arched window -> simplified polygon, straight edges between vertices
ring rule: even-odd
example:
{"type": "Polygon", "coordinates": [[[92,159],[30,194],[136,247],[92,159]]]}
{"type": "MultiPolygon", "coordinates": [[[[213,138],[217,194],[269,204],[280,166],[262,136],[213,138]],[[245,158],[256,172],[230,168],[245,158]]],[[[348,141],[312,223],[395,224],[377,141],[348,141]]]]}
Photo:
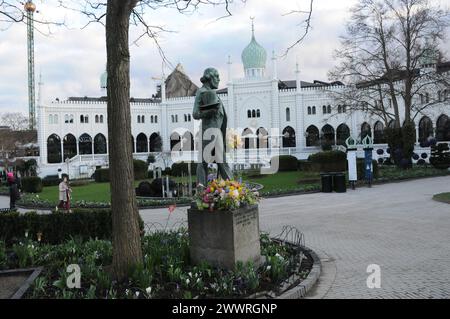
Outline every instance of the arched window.
{"type": "Polygon", "coordinates": [[[97,115],[95,115],[95,123],[99,123],[99,116],[97,115]]]}
{"type": "Polygon", "coordinates": [[[188,131],[187,131],[183,134],[182,149],[184,151],[193,151],[194,149],[194,139],[192,133],[188,131]]]}
{"type": "Polygon", "coordinates": [[[106,138],[103,134],[99,133],[94,138],[94,154],[106,154],[107,152],[107,145],[106,138]]]}
{"type": "Polygon", "coordinates": [[[139,114],[137,117],[137,123],[141,123],[141,118],[139,114]]]}
{"type": "Polygon", "coordinates": [[[330,114],[331,114],[331,105],[328,105],[327,108],[327,113],[330,114]]]}
{"type": "Polygon", "coordinates": [[[154,117],[155,116],[151,115],[150,120],[151,123],[154,123],[154,117]]]}
{"type": "Polygon", "coordinates": [[[148,141],[147,137],[144,133],[140,133],[136,138],[136,152],[139,153],[144,153],[148,152],[148,141]]]}
{"type": "Polygon", "coordinates": [[[242,135],[243,140],[244,138],[244,143],[245,149],[252,149],[256,147],[256,140],[255,142],[256,137],[252,130],[250,128],[246,128],[243,132],[242,135]]]}
{"type": "Polygon", "coordinates": [[[251,118],[251,110],[248,110],[247,113],[247,117],[250,118],[251,118]]]}
{"type": "Polygon", "coordinates": [[[149,140],[150,140],[149,145],[150,143],[150,152],[161,152],[162,148],[162,140],[159,134],[157,133],[152,133],[149,140]]]}
{"type": "Polygon", "coordinates": [[[173,132],[170,137],[170,145],[171,151],[181,151],[181,137],[177,132],[173,132]]]}
{"type": "Polygon", "coordinates": [[[104,119],[103,115],[100,115],[100,123],[104,123],[104,119]]]}
{"type": "Polygon", "coordinates": [[[323,105],[323,114],[326,114],[327,113],[327,109],[326,105],[323,105]]]}
{"type": "Polygon", "coordinates": [[[335,133],[334,129],[331,125],[327,124],[323,126],[321,130],[322,134],[322,142],[323,142],[329,145],[334,145],[335,143],[335,133]]]}
{"type": "Polygon", "coordinates": [[[296,147],[296,137],[295,130],[291,127],[289,126],[285,128],[284,129],[282,132],[283,143],[283,147],[287,148],[291,148],[296,147]]]}
{"type": "Polygon", "coordinates": [[[49,116],[49,121],[48,119],[49,124],[53,124],[53,116],[51,113],[49,116]]]}
{"type": "Polygon", "coordinates": [[[155,116],[155,123],[158,123],[158,116],[155,116]]]}
{"type": "Polygon", "coordinates": [[[77,142],[75,136],[71,134],[67,134],[63,139],[63,160],[69,159],[77,155],[77,142]]]}
{"type": "Polygon", "coordinates": [[[191,122],[192,120],[191,114],[188,114],[188,121],[191,122]]]}
{"type": "Polygon", "coordinates": [[[418,141],[421,143],[427,141],[429,137],[433,136],[433,124],[430,118],[426,116],[423,116],[419,122],[419,137],[418,141]]]}
{"type": "Polygon", "coordinates": [[[308,127],[306,131],[306,146],[318,146],[319,138],[319,131],[317,127],[313,125],[312,125],[308,127]]]}
{"type": "Polygon", "coordinates": [[[361,126],[361,140],[363,140],[367,135],[371,137],[372,137],[371,128],[371,126],[366,122],[364,122],[361,126]]]}
{"type": "Polygon", "coordinates": [[[141,123],[145,123],[145,115],[142,115],[141,118],[141,123]]]}
{"type": "Polygon", "coordinates": [[[59,136],[55,134],[53,134],[48,137],[47,142],[47,159],[48,163],[60,163],[62,162],[61,145],[61,140],[59,136]]]}
{"type": "Polygon", "coordinates": [[[69,115],[67,114],[65,114],[64,118],[64,122],[67,123],[69,123],[69,115]]]}
{"type": "Polygon", "coordinates": [[[339,114],[343,112],[342,111],[341,105],[338,105],[338,112],[339,114]]]}
{"type": "Polygon", "coordinates": [[[447,115],[443,114],[438,119],[436,125],[436,137],[437,141],[450,141],[450,120],[447,115]]]}
{"type": "Polygon", "coordinates": [[[386,143],[386,141],[384,131],[384,126],[382,122],[381,121],[377,121],[374,126],[374,143],[377,144],[382,144],[386,143]]]}
{"type": "Polygon", "coordinates": [[[70,123],[74,123],[74,116],[72,113],[70,116],[70,123]]]}
{"type": "Polygon", "coordinates": [[[85,155],[92,154],[92,139],[90,135],[86,133],[83,133],[79,138],[79,142],[78,140],[79,146],[79,154],[81,155],[85,155]]]}
{"type": "Polygon", "coordinates": [[[252,110],[252,118],[256,118],[256,110],[252,110]]]}
{"type": "Polygon", "coordinates": [[[312,113],[311,108],[312,107],[308,106],[307,111],[308,115],[311,115],[312,113]]]}
{"type": "Polygon", "coordinates": [[[187,118],[187,114],[184,114],[184,121],[187,122],[188,121],[187,118]]]}
{"type": "Polygon", "coordinates": [[[339,125],[336,130],[336,139],[337,145],[344,145],[345,147],[345,142],[350,135],[350,130],[348,126],[345,124],[343,123],[339,125]]]}
{"type": "Polygon", "coordinates": [[[80,115],[80,123],[84,123],[84,115],[80,115]]]}
{"type": "Polygon", "coordinates": [[[85,114],[84,123],[89,123],[89,117],[90,116],[86,115],[85,114]]]}
{"type": "Polygon", "coordinates": [[[260,109],[257,109],[257,116],[255,117],[260,118],[261,117],[261,113],[260,109]]]}
{"type": "Polygon", "coordinates": [[[312,114],[315,115],[316,113],[316,108],[314,105],[312,108],[312,114]]]}
{"type": "Polygon", "coordinates": [[[54,124],[58,124],[58,116],[56,113],[54,116],[54,124]]]}
{"type": "Polygon", "coordinates": [[[289,122],[290,120],[290,108],[286,108],[286,121],[289,122]]]}
{"type": "Polygon", "coordinates": [[[262,149],[268,148],[268,131],[264,128],[262,127],[258,129],[256,133],[257,137],[257,148],[264,148],[262,149]]]}

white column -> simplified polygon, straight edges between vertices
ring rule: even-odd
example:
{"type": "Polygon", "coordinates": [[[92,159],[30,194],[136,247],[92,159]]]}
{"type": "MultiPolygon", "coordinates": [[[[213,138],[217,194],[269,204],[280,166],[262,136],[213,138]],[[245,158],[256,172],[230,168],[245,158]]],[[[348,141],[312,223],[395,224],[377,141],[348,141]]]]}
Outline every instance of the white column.
{"type": "Polygon", "coordinates": [[[301,85],[300,75],[300,71],[298,62],[297,61],[295,70],[296,76],[296,111],[296,144],[297,148],[302,149],[306,147],[306,142],[304,134],[306,129],[305,126],[305,117],[304,102],[301,85]]]}
{"type": "Polygon", "coordinates": [[[231,55],[229,55],[228,58],[227,67],[228,65],[228,84],[232,83],[232,66],[231,55]]]}
{"type": "Polygon", "coordinates": [[[272,52],[272,77],[274,80],[278,78],[277,69],[277,60],[274,49],[272,52]]]}

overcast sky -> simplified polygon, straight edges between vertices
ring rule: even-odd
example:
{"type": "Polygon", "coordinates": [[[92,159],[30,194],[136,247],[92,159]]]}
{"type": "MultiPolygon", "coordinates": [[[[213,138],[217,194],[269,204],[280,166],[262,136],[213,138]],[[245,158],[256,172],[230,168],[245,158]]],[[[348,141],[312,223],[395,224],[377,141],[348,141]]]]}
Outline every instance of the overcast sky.
{"type": "MultiPolygon", "coordinates": [[[[273,50],[280,55],[304,32],[303,26],[298,26],[304,16],[292,15],[283,15],[292,10],[308,10],[309,0],[247,0],[245,4],[236,0],[231,7],[232,17],[216,20],[225,13],[223,7],[204,7],[194,14],[188,15],[181,15],[173,10],[147,11],[147,18],[153,25],[161,25],[175,32],[161,34],[159,39],[167,57],[173,64],[182,63],[186,72],[195,83],[199,84],[199,79],[204,68],[211,66],[218,68],[222,75],[221,88],[225,85],[227,74],[227,56],[231,55],[233,63],[233,77],[238,78],[243,76],[243,69],[240,56],[242,51],[251,39],[251,25],[250,16],[255,16],[255,30],[257,41],[266,48],[269,57],[267,66],[270,70],[270,57],[273,50]]],[[[101,96],[99,79],[106,66],[104,27],[99,24],[93,24],[82,30],[80,28],[86,20],[78,13],[56,8],[56,0],[35,0],[39,12],[35,18],[62,21],[64,18],[68,27],[53,27],[50,37],[35,33],[36,84],[42,73],[44,101],[50,101],[56,98],[64,99],[70,96],[101,96]]],[[[281,79],[295,79],[295,62],[300,64],[302,80],[327,80],[327,72],[334,65],[333,50],[337,48],[339,43],[338,37],[343,34],[345,21],[349,18],[348,10],[357,0],[315,0],[311,31],[303,42],[278,62],[278,72],[281,79]]],[[[0,112],[19,111],[27,113],[27,84],[26,29],[25,24],[17,24],[0,31],[0,112]]],[[[151,39],[145,38],[131,46],[131,97],[150,97],[155,91],[156,83],[151,77],[160,77],[162,72],[162,61],[157,49],[151,39]]],[[[136,39],[142,30],[132,26],[130,40],[136,39]]],[[[167,75],[171,71],[167,66],[164,71],[167,75]]]]}

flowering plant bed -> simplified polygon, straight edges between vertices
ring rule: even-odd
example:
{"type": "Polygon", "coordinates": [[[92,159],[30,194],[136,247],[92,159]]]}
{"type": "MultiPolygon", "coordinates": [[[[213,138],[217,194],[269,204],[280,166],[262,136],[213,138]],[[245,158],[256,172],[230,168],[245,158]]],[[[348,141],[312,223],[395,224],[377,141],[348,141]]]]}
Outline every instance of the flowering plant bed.
{"type": "Polygon", "coordinates": [[[34,281],[24,298],[58,298],[62,299],[85,298],[100,298],[104,299],[119,298],[130,299],[153,298],[217,298],[276,297],[291,287],[303,282],[310,272],[313,262],[307,251],[303,251],[306,255],[301,258],[299,247],[290,245],[271,238],[266,234],[260,234],[261,250],[265,262],[259,267],[251,263],[239,263],[233,271],[216,268],[206,263],[195,266],[191,265],[189,255],[189,237],[185,228],[169,231],[158,231],[144,236],[142,242],[143,264],[130,271],[128,278],[120,283],[111,278],[108,268],[112,261],[112,246],[110,241],[100,240],[81,241],[75,238],[56,245],[49,245],[27,239],[17,246],[8,248],[0,242],[0,265],[7,269],[18,267],[19,261],[23,267],[43,266],[44,270],[34,281]],[[69,289],[66,284],[69,274],[66,269],[69,264],[79,264],[81,272],[81,289],[69,289]],[[289,278],[293,281],[286,285],[289,278]]]}
{"type": "Polygon", "coordinates": [[[217,210],[234,210],[241,207],[255,205],[259,199],[259,193],[255,190],[251,190],[245,185],[236,181],[230,180],[219,180],[210,181],[207,186],[199,190],[194,198],[198,210],[209,209],[210,211],[217,210]]]}

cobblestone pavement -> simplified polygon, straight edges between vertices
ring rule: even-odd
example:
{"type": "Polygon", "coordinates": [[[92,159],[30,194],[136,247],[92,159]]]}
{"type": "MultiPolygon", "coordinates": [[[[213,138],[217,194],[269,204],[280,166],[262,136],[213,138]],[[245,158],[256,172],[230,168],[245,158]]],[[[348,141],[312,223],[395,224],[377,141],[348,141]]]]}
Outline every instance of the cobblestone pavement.
{"type": "MultiPolygon", "coordinates": [[[[309,298],[450,298],[450,205],[433,201],[433,194],[450,191],[450,177],[439,177],[405,182],[377,185],[370,188],[362,188],[342,194],[319,194],[302,195],[262,200],[260,207],[260,215],[261,229],[269,232],[274,235],[278,234],[284,225],[293,225],[304,233],[307,246],[318,252],[323,264],[323,273],[315,289],[309,294],[309,298]],[[369,289],[365,283],[369,275],[366,271],[369,264],[378,264],[381,268],[381,289],[369,289]]],[[[141,215],[146,223],[156,222],[165,225],[169,214],[167,209],[141,210],[141,215]]],[[[186,219],[186,208],[179,208],[170,215],[169,225],[186,219]]],[[[7,207],[7,198],[0,197],[0,207],[7,207]]]]}

